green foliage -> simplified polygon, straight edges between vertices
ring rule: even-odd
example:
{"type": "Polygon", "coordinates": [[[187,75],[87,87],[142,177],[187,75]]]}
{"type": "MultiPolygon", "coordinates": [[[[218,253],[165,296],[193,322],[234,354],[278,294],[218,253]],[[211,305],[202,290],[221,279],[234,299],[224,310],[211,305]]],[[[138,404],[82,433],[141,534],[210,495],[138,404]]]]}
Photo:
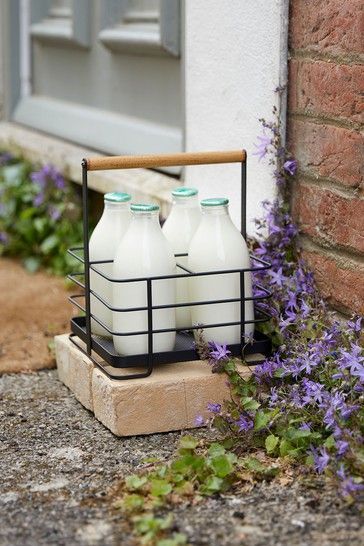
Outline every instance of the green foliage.
{"type": "Polygon", "coordinates": [[[1,197],[0,214],[0,255],[12,256],[21,258],[25,266],[30,272],[35,272],[42,266],[54,274],[63,275],[77,268],[79,264],[66,252],[69,247],[79,245],[82,241],[81,205],[79,196],[71,184],[52,166],[46,166],[38,171],[30,162],[17,158],[10,158],[7,163],[0,167],[0,193],[1,197]]]}

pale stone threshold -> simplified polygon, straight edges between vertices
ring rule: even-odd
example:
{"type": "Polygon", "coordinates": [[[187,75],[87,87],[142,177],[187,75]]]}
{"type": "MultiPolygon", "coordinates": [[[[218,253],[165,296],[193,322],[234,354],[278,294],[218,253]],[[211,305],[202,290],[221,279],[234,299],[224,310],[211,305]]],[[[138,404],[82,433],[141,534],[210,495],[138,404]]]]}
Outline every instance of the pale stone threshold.
{"type": "MultiPolygon", "coordinates": [[[[226,374],[212,374],[209,363],[200,360],[189,362],[166,364],[155,367],[151,376],[141,379],[134,379],[119,381],[110,379],[83,353],[69,339],[68,333],[55,337],[56,356],[59,379],[72,391],[76,398],[84,407],[93,412],[96,418],[113,433],[118,436],[140,435],[195,428],[197,416],[209,417],[207,406],[208,402],[221,403],[231,397],[226,374]]],[[[244,377],[251,376],[251,367],[239,366],[239,372],[244,377]]],[[[263,358],[262,354],[253,356],[263,358]]]]}
{"type": "MultiPolygon", "coordinates": [[[[61,139],[47,135],[11,122],[0,122],[0,147],[14,153],[18,153],[30,161],[41,164],[52,163],[68,178],[77,183],[82,184],[81,171],[81,162],[84,157],[106,156],[104,154],[67,142],[61,139]]],[[[161,214],[165,217],[168,213],[171,200],[170,194],[172,189],[180,184],[179,180],[161,173],[146,169],[129,169],[131,170],[99,171],[89,173],[88,182],[90,188],[104,194],[113,191],[125,191],[131,194],[134,201],[143,202],[157,202],[161,208],[161,214]]]]}

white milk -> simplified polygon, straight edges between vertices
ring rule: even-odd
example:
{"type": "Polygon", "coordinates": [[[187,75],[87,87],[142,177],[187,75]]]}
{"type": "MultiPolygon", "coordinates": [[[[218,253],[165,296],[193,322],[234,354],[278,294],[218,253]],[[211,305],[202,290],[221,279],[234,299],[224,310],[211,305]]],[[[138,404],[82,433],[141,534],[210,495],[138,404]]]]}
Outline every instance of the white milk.
{"type": "MultiPolygon", "coordinates": [[[[175,254],[188,253],[189,246],[192,239],[201,220],[201,213],[197,196],[199,191],[193,188],[181,187],[172,191],[173,203],[171,211],[163,226],[162,231],[169,242],[173,251],[175,254]]],[[[190,309],[189,307],[176,308],[176,326],[180,329],[188,329],[192,325],[190,309]]],[[[187,303],[189,300],[188,285],[187,279],[176,279],[176,303],[187,303]]],[[[187,268],[187,256],[183,257],[177,257],[176,261],[187,268]]],[[[181,274],[185,271],[177,267],[176,273],[181,274]]]]}
{"type": "MultiPolygon", "coordinates": [[[[250,261],[246,242],[231,220],[228,211],[228,199],[221,198],[206,199],[201,202],[202,210],[202,220],[190,244],[188,262],[188,268],[195,272],[245,268],[250,267],[250,261]]],[[[189,277],[190,301],[206,301],[227,299],[240,297],[240,275],[237,273],[196,277],[189,277]]],[[[194,325],[204,325],[240,321],[240,302],[235,303],[213,304],[202,306],[191,306],[192,321],[194,325]]],[[[215,341],[219,343],[235,344],[240,343],[240,325],[235,326],[208,328],[204,328],[204,336],[207,341],[215,341]]],[[[245,296],[250,298],[252,294],[251,272],[244,274],[245,296]]],[[[245,320],[254,320],[254,309],[252,300],[245,303],[245,320]]],[[[245,326],[245,335],[247,336],[253,333],[255,325],[249,324],[245,326]]]]}
{"type": "MultiPolygon", "coordinates": [[[[90,261],[107,260],[113,260],[116,251],[121,239],[129,226],[131,216],[129,208],[129,203],[131,199],[130,195],[126,193],[112,192],[114,193],[107,193],[104,197],[104,211],[90,238],[89,245],[89,255],[90,261]]],[[[91,269],[90,272],[90,288],[99,295],[110,305],[112,304],[112,283],[103,278],[91,269]]],[[[101,320],[112,331],[112,312],[101,302],[96,297],[91,294],[90,302],[91,304],[91,313],[101,320]]],[[[94,334],[110,338],[112,337],[107,330],[97,323],[95,320],[91,319],[91,330],[94,334]]],[[[112,263],[108,264],[98,264],[93,266],[108,276],[112,276],[112,263]]]]}
{"type": "MultiPolygon", "coordinates": [[[[128,230],[120,243],[115,256],[113,271],[114,279],[122,279],[168,275],[175,274],[175,260],[168,243],[162,232],[159,222],[159,205],[131,204],[132,219],[128,230]]],[[[113,306],[124,309],[147,306],[147,281],[113,283],[113,306]]],[[[113,311],[113,331],[123,333],[148,330],[148,311],[120,312],[113,311]]],[[[113,336],[115,350],[122,355],[144,354],[148,352],[148,334],[131,336],[113,336]]],[[[154,305],[175,304],[175,284],[174,279],[152,281],[152,301],[154,305]]],[[[175,308],[153,310],[153,329],[166,328],[175,328],[175,308]]],[[[173,350],[175,342],[175,332],[153,334],[153,352],[161,352],[173,350]]]]}

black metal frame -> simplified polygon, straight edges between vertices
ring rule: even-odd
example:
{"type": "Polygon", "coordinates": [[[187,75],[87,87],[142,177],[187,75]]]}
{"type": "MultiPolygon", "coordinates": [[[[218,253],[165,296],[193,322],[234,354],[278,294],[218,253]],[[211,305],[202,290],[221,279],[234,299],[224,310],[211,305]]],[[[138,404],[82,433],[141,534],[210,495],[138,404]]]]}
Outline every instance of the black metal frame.
{"type": "MultiPolygon", "coordinates": [[[[140,277],[132,279],[115,279],[98,270],[96,266],[100,264],[112,263],[112,260],[90,261],[89,256],[89,208],[88,197],[87,160],[83,159],[82,164],[83,240],[83,247],[75,247],[68,250],[69,254],[84,265],[84,272],[71,274],[67,277],[85,291],[69,297],[70,302],[84,312],[85,316],[78,317],[71,319],[71,329],[70,340],[112,379],[122,380],[147,377],[152,373],[154,362],[162,363],[190,361],[198,359],[192,334],[175,328],[161,329],[153,329],[153,310],[191,306],[240,302],[240,322],[210,324],[203,327],[207,328],[240,325],[241,343],[228,346],[234,356],[239,356],[257,353],[268,355],[271,350],[270,339],[255,331],[253,343],[248,343],[244,340],[246,324],[265,322],[271,318],[264,310],[256,311],[255,320],[245,321],[245,302],[264,300],[273,296],[270,291],[261,286],[258,287],[264,295],[245,297],[245,272],[250,272],[269,269],[271,264],[252,255],[250,259],[258,265],[249,268],[202,272],[196,273],[189,270],[177,262],[177,266],[184,273],[151,277],[140,277]],[[238,298],[163,305],[153,305],[152,296],[152,282],[158,280],[167,279],[186,278],[186,273],[190,276],[207,276],[223,274],[240,274],[240,297],[238,298]],[[147,290],[147,306],[123,309],[113,307],[98,294],[90,289],[90,269],[112,283],[135,282],[145,282],[147,290]],[[113,332],[96,316],[91,313],[90,306],[91,294],[112,311],[119,312],[148,311],[148,330],[133,332],[113,332]],[[148,335],[148,354],[121,356],[116,353],[110,340],[91,334],[91,318],[99,324],[112,335],[122,336],[139,335],[148,335]],[[153,353],[153,334],[176,331],[176,345],[173,351],[153,353]],[[119,375],[116,370],[122,368],[135,368],[129,374],[119,375]],[[85,297],[85,307],[77,301],[81,297],[85,297]],[[103,359],[99,360],[93,356],[93,352],[103,359]],[[84,343],[85,347],[78,342],[77,337],[84,343]],[[80,275],[84,277],[84,283],[79,279],[80,275]],[[83,250],[83,257],[78,253],[83,250]],[[138,372],[141,367],[144,371],[138,372]]],[[[246,238],[246,155],[241,164],[241,233],[246,238]]],[[[202,326],[193,326],[190,330],[200,329],[202,326]]],[[[188,255],[186,254],[176,254],[176,258],[188,255]]]]}

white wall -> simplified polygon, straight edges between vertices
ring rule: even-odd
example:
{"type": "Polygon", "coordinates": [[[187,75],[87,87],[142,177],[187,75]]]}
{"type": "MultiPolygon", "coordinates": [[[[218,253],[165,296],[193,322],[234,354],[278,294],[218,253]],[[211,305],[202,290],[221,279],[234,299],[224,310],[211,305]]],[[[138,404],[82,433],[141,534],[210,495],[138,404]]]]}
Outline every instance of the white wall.
{"type": "MultiPolygon", "coordinates": [[[[271,119],[272,105],[277,104],[278,96],[274,92],[276,86],[285,82],[287,57],[287,0],[185,0],[185,75],[186,151],[245,148],[248,153],[248,220],[260,215],[260,201],[273,196],[272,168],[252,154],[257,135],[261,133],[259,118],[271,119]]],[[[235,165],[190,167],[186,171],[186,183],[199,188],[201,198],[209,196],[228,196],[231,200],[231,214],[238,226],[240,216],[239,207],[239,167],[235,165]]],[[[254,232],[253,225],[250,221],[248,232],[254,232]]]]}

